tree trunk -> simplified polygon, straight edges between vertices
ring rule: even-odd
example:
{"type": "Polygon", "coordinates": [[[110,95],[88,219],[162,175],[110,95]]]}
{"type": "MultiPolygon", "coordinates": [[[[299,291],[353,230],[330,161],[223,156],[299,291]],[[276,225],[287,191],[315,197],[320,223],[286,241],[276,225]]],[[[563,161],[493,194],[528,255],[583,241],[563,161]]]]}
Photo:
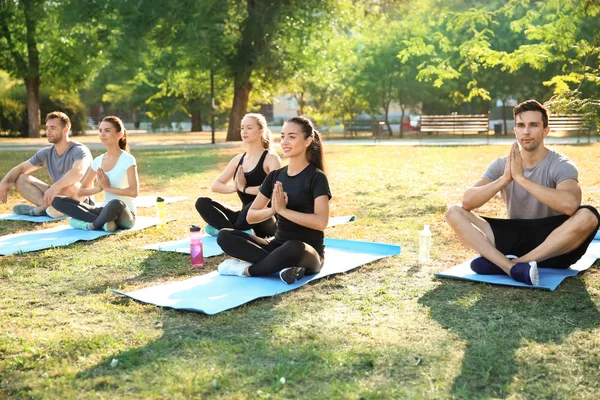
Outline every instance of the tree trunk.
{"type": "Polygon", "coordinates": [[[385,123],[387,127],[389,133],[389,137],[393,137],[393,133],[390,122],[389,121],[389,102],[387,106],[385,109],[385,123]]]}
{"type": "Polygon", "coordinates": [[[40,138],[40,96],[39,92],[40,84],[39,76],[34,78],[26,78],[24,79],[27,92],[27,102],[28,124],[28,137],[33,138],[40,138]]]}
{"type": "Polygon", "coordinates": [[[191,132],[201,132],[203,131],[202,122],[202,116],[201,111],[192,111],[191,116],[191,132]]]}
{"type": "Polygon", "coordinates": [[[40,84],[40,66],[38,49],[37,48],[36,31],[39,15],[36,11],[36,5],[34,1],[30,0],[24,0],[22,4],[24,12],[26,28],[27,47],[28,59],[28,69],[24,77],[27,93],[28,127],[28,136],[32,138],[40,138],[40,96],[39,92],[40,84]]]}
{"type": "Polygon", "coordinates": [[[252,88],[252,83],[248,80],[238,85],[236,85],[234,89],[234,96],[233,103],[229,118],[229,122],[226,141],[241,141],[240,129],[241,125],[241,121],[246,112],[249,99],[249,95],[252,88]]]}
{"type": "Polygon", "coordinates": [[[295,96],[298,105],[297,114],[298,116],[302,116],[304,113],[303,114],[304,102],[303,98],[304,93],[297,93],[296,91],[295,96]]]}
{"type": "Polygon", "coordinates": [[[503,124],[504,130],[503,134],[506,135],[507,135],[508,130],[507,127],[507,123],[506,108],[505,101],[506,100],[502,99],[502,108],[503,124]]]}
{"type": "Polygon", "coordinates": [[[404,105],[401,105],[401,109],[400,128],[400,138],[403,138],[404,129],[404,125],[405,109],[404,105]]]}

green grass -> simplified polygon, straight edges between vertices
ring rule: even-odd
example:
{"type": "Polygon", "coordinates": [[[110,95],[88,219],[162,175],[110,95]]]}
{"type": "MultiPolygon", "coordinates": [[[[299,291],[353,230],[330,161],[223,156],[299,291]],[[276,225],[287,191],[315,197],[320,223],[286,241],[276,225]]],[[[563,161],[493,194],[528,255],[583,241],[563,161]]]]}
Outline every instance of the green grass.
{"type": "MultiPolygon", "coordinates": [[[[600,398],[600,273],[597,267],[566,281],[554,292],[512,288],[434,278],[433,274],[472,256],[458,241],[443,220],[447,205],[458,202],[465,189],[478,179],[489,162],[508,151],[508,146],[428,148],[337,146],[328,144],[326,161],[333,197],[331,215],[356,215],[357,221],[326,230],[327,237],[375,241],[402,245],[402,254],[364,266],[351,273],[326,278],[288,293],[257,301],[214,316],[168,310],[142,304],[111,294],[108,287],[129,291],[214,270],[223,257],[210,258],[203,269],[193,269],[185,255],[141,250],[141,245],[185,237],[189,223],[201,222],[192,205],[195,197],[208,194],[210,185],[238,149],[137,151],[142,194],[188,195],[188,201],[167,205],[168,216],[178,218],[164,229],[154,228],[48,250],[0,258],[0,398],[267,398],[329,399],[450,398],[600,398]],[[431,264],[417,263],[418,231],[430,223],[434,236],[431,264]]],[[[600,206],[600,145],[555,147],[578,163],[585,203],[600,206]]],[[[1,221],[0,234],[37,230],[55,225],[1,221]]],[[[30,154],[1,152],[0,174],[30,154]]],[[[488,215],[505,216],[501,200],[495,199],[479,211],[488,215]]],[[[20,199],[13,195],[0,211],[6,214],[20,199]]],[[[216,199],[235,204],[233,197],[216,195],[216,199]]],[[[139,209],[139,215],[153,215],[153,209],[139,209]]]]}

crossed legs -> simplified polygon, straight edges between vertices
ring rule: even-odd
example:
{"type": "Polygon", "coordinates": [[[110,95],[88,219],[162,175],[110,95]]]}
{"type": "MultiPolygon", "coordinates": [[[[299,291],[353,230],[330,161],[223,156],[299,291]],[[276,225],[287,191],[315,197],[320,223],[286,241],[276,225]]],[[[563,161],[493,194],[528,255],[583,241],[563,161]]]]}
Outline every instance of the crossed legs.
{"type": "Polygon", "coordinates": [[[464,244],[477,252],[483,257],[500,268],[509,275],[514,264],[534,261],[541,262],[576,250],[598,229],[599,221],[597,216],[591,209],[584,206],[579,209],[563,223],[551,232],[542,243],[528,252],[514,259],[509,259],[496,248],[496,239],[489,223],[484,219],[471,212],[464,209],[459,205],[452,205],[446,214],[446,220],[464,244]]]}
{"type": "MultiPolygon", "coordinates": [[[[35,205],[34,213],[39,216],[49,209],[48,215],[55,217],[62,215],[51,206],[47,206],[44,201],[44,194],[50,187],[49,185],[35,177],[27,174],[20,174],[15,183],[15,188],[21,195],[24,198],[35,205]]],[[[60,193],[61,195],[78,199],[76,195],[80,185],[81,184],[77,183],[65,188],[60,193]]]]}

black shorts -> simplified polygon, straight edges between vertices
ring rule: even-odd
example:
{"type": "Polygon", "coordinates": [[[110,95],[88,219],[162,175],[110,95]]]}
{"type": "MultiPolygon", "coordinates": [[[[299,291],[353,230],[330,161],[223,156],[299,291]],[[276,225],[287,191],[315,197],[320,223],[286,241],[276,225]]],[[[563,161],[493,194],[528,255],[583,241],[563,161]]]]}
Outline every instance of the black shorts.
{"type": "MultiPolygon", "coordinates": [[[[518,257],[525,255],[537,247],[557,228],[571,217],[565,214],[537,219],[500,219],[483,217],[490,225],[494,235],[496,248],[505,255],[514,255],[518,257]]],[[[593,212],[597,219],[597,224],[596,228],[588,238],[576,249],[570,252],[539,262],[537,267],[544,268],[553,268],[566,269],[579,260],[585,253],[589,245],[597,232],[600,225],[600,215],[594,207],[587,205],[583,205],[577,209],[586,208],[593,212]]]]}

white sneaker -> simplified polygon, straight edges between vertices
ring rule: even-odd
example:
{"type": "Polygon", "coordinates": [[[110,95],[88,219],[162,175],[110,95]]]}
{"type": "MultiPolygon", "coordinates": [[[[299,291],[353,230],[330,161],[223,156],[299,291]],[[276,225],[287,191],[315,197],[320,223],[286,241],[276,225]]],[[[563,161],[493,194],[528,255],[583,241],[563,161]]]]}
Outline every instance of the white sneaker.
{"type": "Polygon", "coordinates": [[[219,274],[224,275],[230,275],[243,277],[245,269],[253,264],[248,262],[235,259],[227,259],[220,264],[219,263],[218,270],[219,274]]]}
{"type": "Polygon", "coordinates": [[[537,266],[537,262],[535,261],[531,261],[533,262],[529,262],[530,267],[531,267],[529,271],[529,276],[533,286],[540,286],[540,282],[539,273],[537,266]]]}
{"type": "Polygon", "coordinates": [[[104,224],[102,229],[107,232],[115,232],[117,229],[117,225],[115,221],[110,221],[104,224]]]}
{"type": "Polygon", "coordinates": [[[61,218],[65,216],[65,214],[60,212],[51,206],[45,210],[47,215],[52,218],[59,219],[57,218],[61,218]]]}

